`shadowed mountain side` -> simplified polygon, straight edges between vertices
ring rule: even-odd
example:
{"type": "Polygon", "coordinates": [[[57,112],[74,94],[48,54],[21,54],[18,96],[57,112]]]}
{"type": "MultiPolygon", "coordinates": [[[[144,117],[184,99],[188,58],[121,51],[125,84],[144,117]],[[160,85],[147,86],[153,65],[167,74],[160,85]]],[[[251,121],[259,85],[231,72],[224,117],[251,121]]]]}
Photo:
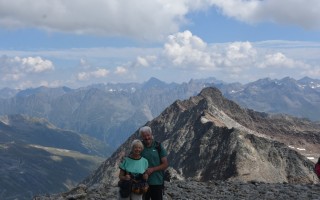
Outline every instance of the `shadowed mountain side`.
{"type": "Polygon", "coordinates": [[[96,168],[104,160],[101,158],[87,155],[77,152],[64,149],[49,148],[37,145],[31,145],[18,142],[19,143],[11,142],[13,143],[0,144],[0,164],[1,162],[0,175],[1,179],[0,184],[0,199],[6,200],[21,199],[19,200],[30,199],[36,194],[44,194],[61,192],[69,190],[96,168]]]}
{"type": "Polygon", "coordinates": [[[31,199],[33,195],[40,194],[62,192],[74,187],[77,183],[85,178],[103,162],[104,155],[107,150],[105,146],[98,140],[75,132],[58,129],[47,121],[43,119],[35,118],[22,115],[0,116],[0,200],[27,199],[31,199]]]}
{"type": "MultiPolygon", "coordinates": [[[[300,144],[303,136],[313,138],[313,144],[307,140],[303,141],[305,145],[313,145],[314,148],[318,147],[315,153],[319,154],[319,124],[314,123],[287,116],[273,116],[242,108],[233,102],[224,98],[219,90],[212,88],[205,88],[199,95],[184,101],[177,101],[167,108],[156,118],[146,124],[152,127],[156,141],[161,141],[168,151],[168,160],[176,176],[182,179],[190,178],[201,181],[218,180],[230,180],[245,181],[256,180],[265,182],[312,183],[317,182],[313,169],[313,163],[296,151],[283,143],[276,140],[287,138],[289,143],[300,144]]],[[[139,137],[137,130],[112,156],[103,163],[95,173],[82,182],[87,185],[91,186],[103,184],[115,184],[118,179],[118,165],[124,155],[128,154],[128,148],[132,140],[139,137]]]]}
{"type": "Polygon", "coordinates": [[[31,117],[24,115],[8,115],[4,116],[0,116],[0,139],[1,143],[5,143],[15,141],[15,142],[20,141],[24,143],[31,144],[35,144],[48,147],[52,147],[56,148],[67,149],[80,152],[86,154],[101,156],[103,157],[106,156],[106,152],[111,151],[102,142],[94,138],[87,135],[77,133],[73,131],[64,130],[56,127],[50,123],[46,119],[40,118],[31,117]]]}

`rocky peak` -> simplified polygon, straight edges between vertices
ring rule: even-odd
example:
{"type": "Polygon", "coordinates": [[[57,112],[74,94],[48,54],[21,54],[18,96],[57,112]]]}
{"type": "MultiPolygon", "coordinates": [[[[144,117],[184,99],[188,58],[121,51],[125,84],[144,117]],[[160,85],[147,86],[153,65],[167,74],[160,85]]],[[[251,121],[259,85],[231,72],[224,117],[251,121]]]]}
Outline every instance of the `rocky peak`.
{"type": "MultiPolygon", "coordinates": [[[[161,113],[158,117],[146,124],[152,128],[156,140],[162,142],[168,152],[169,165],[180,179],[193,179],[199,181],[228,180],[233,181],[258,181],[272,183],[286,182],[291,183],[312,183],[317,182],[313,169],[314,164],[299,152],[298,145],[311,146],[304,153],[319,155],[320,140],[320,125],[312,122],[281,115],[277,116],[257,112],[242,108],[232,101],[225,99],[217,88],[205,88],[196,96],[192,97],[188,100],[175,102],[161,113]]],[[[106,160],[94,174],[82,182],[88,186],[104,184],[111,185],[117,183],[118,166],[122,157],[128,153],[128,146],[133,139],[138,138],[137,130],[110,158],[106,160]]]]}

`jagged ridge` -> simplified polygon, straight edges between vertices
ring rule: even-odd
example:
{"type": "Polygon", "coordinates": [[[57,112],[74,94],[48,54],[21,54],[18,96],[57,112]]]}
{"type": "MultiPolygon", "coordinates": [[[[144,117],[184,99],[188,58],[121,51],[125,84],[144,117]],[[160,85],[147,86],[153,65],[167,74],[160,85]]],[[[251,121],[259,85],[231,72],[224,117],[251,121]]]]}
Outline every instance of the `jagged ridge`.
{"type": "MultiPolygon", "coordinates": [[[[153,128],[155,138],[163,143],[169,153],[168,158],[171,166],[178,176],[184,179],[191,178],[201,181],[218,180],[233,180],[246,181],[255,180],[267,182],[309,183],[317,181],[314,177],[312,162],[293,149],[288,147],[289,143],[311,145],[319,150],[319,124],[283,115],[278,116],[261,113],[242,108],[232,101],[225,99],[217,88],[205,88],[199,95],[184,101],[177,101],[167,108],[156,118],[147,124],[153,128]],[[303,137],[313,137],[313,144],[306,139],[302,141],[303,137]],[[283,143],[287,139],[287,144],[283,143]]],[[[97,184],[114,184],[117,180],[118,165],[122,156],[128,153],[126,148],[133,139],[139,137],[136,131],[94,174],[82,182],[90,186],[97,184]]]]}

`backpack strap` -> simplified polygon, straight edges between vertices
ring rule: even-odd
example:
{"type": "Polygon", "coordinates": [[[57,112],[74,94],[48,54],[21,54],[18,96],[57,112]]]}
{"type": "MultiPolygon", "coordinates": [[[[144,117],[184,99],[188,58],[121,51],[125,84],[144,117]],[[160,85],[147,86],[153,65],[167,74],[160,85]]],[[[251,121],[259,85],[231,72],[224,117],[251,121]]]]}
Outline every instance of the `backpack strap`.
{"type": "MultiPolygon", "coordinates": [[[[161,164],[161,143],[157,141],[155,141],[155,147],[157,150],[160,162],[161,164]]],[[[162,185],[163,191],[164,193],[164,178],[165,172],[163,171],[161,171],[163,176],[163,181],[162,185]]]]}
{"type": "Polygon", "coordinates": [[[155,141],[155,148],[157,149],[159,157],[160,162],[161,164],[161,143],[157,141],[155,141]]]}

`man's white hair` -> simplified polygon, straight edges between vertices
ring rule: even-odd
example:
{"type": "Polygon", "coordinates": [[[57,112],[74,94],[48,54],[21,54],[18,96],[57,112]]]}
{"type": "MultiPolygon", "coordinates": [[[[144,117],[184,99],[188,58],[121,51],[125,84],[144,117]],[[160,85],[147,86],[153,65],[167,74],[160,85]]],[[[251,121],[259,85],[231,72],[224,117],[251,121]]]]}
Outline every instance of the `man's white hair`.
{"type": "Polygon", "coordinates": [[[150,133],[152,136],[152,131],[150,127],[148,126],[143,126],[145,127],[141,127],[139,130],[139,132],[140,138],[142,135],[142,133],[150,133]]]}

